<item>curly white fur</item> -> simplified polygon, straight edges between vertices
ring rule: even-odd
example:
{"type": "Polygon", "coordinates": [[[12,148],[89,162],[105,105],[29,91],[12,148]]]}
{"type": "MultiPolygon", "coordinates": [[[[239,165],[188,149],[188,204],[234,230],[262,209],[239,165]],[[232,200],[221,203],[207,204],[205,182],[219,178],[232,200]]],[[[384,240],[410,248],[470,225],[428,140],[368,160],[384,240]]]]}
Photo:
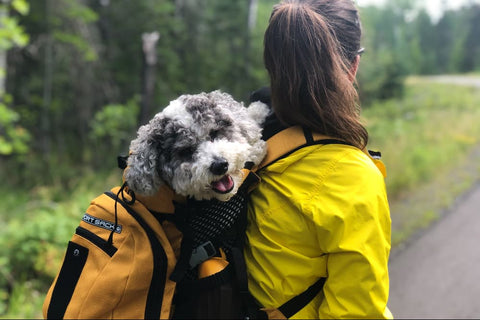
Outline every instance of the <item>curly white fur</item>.
{"type": "Polygon", "coordinates": [[[266,143],[261,138],[262,124],[269,112],[269,108],[261,102],[254,102],[246,109],[242,103],[235,101],[229,94],[218,91],[193,95],[183,95],[173,101],[147,124],[139,128],[137,138],[131,142],[127,169],[124,176],[128,185],[134,192],[145,195],[153,195],[165,182],[178,194],[192,197],[198,200],[215,198],[225,202],[236,193],[243,178],[241,170],[247,162],[260,163],[266,152],[266,143]]]}

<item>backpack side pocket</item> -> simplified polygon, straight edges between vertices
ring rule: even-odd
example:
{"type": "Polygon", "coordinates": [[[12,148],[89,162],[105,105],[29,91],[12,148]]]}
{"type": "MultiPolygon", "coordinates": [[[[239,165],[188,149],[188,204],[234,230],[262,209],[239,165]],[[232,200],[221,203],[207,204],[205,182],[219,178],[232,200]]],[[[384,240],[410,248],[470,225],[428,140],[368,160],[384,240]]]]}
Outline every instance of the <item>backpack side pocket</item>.
{"type": "Polygon", "coordinates": [[[71,241],[70,241],[68,245],[63,264],[59,273],[58,278],[52,293],[49,306],[47,313],[47,319],[63,319],[65,313],[83,269],[87,260],[89,250],[82,246],[71,241]]]}
{"type": "Polygon", "coordinates": [[[98,247],[98,248],[102,250],[111,257],[116,253],[117,249],[117,248],[112,245],[109,245],[107,241],[90,231],[84,228],[79,226],[76,230],[76,234],[88,240],[98,247]]]}

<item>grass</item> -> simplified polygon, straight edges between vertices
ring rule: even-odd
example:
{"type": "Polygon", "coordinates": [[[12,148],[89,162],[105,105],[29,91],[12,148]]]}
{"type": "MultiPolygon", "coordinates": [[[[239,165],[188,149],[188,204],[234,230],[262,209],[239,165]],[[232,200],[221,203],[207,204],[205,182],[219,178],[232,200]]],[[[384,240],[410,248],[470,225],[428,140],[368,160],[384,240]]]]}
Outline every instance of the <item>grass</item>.
{"type": "Polygon", "coordinates": [[[400,245],[421,229],[425,228],[440,217],[455,204],[456,199],[473,185],[480,177],[480,168],[476,165],[480,159],[476,150],[480,143],[480,107],[480,90],[476,88],[433,83],[423,78],[408,78],[406,96],[402,99],[376,103],[366,109],[363,114],[371,136],[370,148],[381,150],[387,167],[388,175],[386,182],[391,206],[392,224],[392,242],[394,246],[400,245]]]}
{"type": "Polygon", "coordinates": [[[4,223],[0,224],[0,319],[25,318],[42,318],[41,309],[48,287],[58,271],[68,242],[91,200],[111,187],[119,183],[121,175],[116,169],[114,173],[85,173],[77,179],[72,179],[70,188],[66,188],[62,185],[39,186],[29,190],[12,190],[5,186],[0,188],[2,199],[0,203],[0,215],[4,223]]]}
{"type": "MultiPolygon", "coordinates": [[[[410,78],[407,83],[405,99],[379,102],[365,108],[363,115],[371,136],[369,148],[381,150],[388,170],[387,185],[392,213],[392,243],[398,247],[419,230],[427,227],[455,204],[459,197],[480,179],[480,101],[480,90],[471,88],[429,82],[421,78],[410,78]]],[[[69,179],[67,189],[63,185],[40,186],[30,190],[16,190],[0,185],[0,216],[3,222],[0,226],[0,318],[40,318],[42,305],[45,293],[60,265],[65,247],[89,202],[106,189],[119,183],[119,171],[111,173],[85,173],[75,179],[69,179]]]]}

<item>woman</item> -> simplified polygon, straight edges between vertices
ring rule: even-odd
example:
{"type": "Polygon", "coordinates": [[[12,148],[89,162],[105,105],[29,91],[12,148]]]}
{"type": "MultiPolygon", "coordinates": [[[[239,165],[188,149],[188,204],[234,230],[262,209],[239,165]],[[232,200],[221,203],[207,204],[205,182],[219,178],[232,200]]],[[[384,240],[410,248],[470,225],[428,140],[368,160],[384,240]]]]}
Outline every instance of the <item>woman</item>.
{"type": "Polygon", "coordinates": [[[303,148],[261,170],[261,183],[252,193],[248,211],[247,242],[245,256],[249,278],[249,288],[256,301],[265,308],[276,308],[301,293],[322,278],[326,278],[321,291],[303,308],[291,318],[392,318],[387,306],[389,285],[388,272],[388,259],[390,248],[390,215],[383,176],[373,162],[363,151],[368,141],[368,133],[359,121],[358,98],[354,83],[362,50],[360,46],[361,30],[358,14],[351,0],[285,0],[274,7],[264,39],[264,61],[271,80],[271,104],[280,124],[270,121],[265,130],[267,135],[275,134],[283,127],[299,126],[308,131],[342,141],[338,143],[314,145],[303,148]]]}

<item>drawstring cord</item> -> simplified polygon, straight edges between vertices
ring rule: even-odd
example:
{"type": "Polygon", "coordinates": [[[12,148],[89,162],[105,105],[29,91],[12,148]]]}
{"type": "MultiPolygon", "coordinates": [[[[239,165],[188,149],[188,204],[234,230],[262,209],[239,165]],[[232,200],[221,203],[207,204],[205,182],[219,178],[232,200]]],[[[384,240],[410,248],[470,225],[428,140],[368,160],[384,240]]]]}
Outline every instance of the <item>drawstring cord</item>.
{"type": "Polygon", "coordinates": [[[114,207],[114,213],[115,221],[114,226],[109,236],[108,241],[109,246],[113,246],[113,236],[118,226],[118,215],[117,206],[120,194],[122,196],[122,200],[129,205],[133,205],[135,203],[136,199],[135,194],[132,190],[128,190],[127,194],[128,193],[131,197],[130,201],[126,199],[123,192],[126,187],[128,186],[126,181],[124,182],[119,190],[116,195],[114,207]]]}

